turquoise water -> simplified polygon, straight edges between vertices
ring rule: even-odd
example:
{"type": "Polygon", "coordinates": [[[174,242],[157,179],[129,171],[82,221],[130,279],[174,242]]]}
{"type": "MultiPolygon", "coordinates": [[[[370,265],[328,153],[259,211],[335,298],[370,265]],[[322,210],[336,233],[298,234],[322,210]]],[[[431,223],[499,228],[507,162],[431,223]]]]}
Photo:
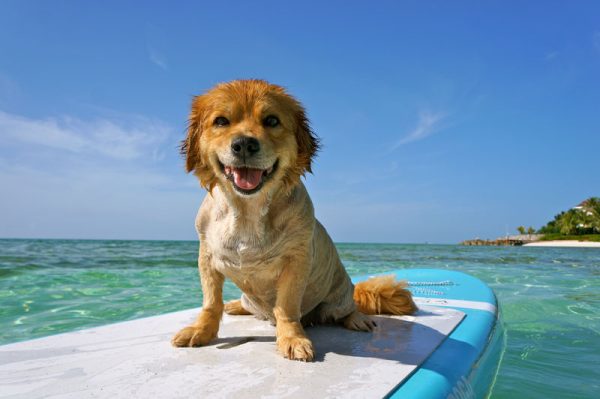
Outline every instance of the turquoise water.
{"type": "MultiPolygon", "coordinates": [[[[436,245],[338,244],[338,249],[350,275],[383,272],[400,268],[446,268],[467,272],[487,282],[495,291],[501,304],[508,333],[507,348],[492,398],[600,398],[600,249],[565,248],[470,247],[436,245]]],[[[5,240],[0,240],[0,344],[24,340],[71,330],[200,306],[201,296],[196,265],[197,242],[149,241],[5,240]]],[[[228,282],[225,288],[225,299],[237,298],[239,291],[228,282]]]]}

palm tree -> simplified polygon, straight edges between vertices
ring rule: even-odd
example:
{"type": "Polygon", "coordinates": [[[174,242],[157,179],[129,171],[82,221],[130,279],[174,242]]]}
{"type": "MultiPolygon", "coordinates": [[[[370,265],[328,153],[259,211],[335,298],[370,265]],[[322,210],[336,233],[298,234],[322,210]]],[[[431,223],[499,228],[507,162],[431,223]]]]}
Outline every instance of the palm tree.
{"type": "Polygon", "coordinates": [[[579,221],[576,213],[571,209],[563,214],[557,222],[558,227],[561,234],[565,235],[576,234],[576,227],[579,221]]]}
{"type": "Polygon", "coordinates": [[[518,232],[522,235],[525,234],[525,230],[526,231],[524,226],[521,226],[517,227],[518,232]]]}
{"type": "Polygon", "coordinates": [[[600,233],[600,197],[590,197],[586,202],[587,207],[589,212],[591,212],[590,219],[590,225],[594,233],[600,233]]]}
{"type": "Polygon", "coordinates": [[[549,222],[539,230],[540,233],[547,234],[559,233],[565,235],[593,233],[600,233],[600,197],[591,197],[583,202],[577,207],[561,213],[555,216],[553,220],[549,222]]]}

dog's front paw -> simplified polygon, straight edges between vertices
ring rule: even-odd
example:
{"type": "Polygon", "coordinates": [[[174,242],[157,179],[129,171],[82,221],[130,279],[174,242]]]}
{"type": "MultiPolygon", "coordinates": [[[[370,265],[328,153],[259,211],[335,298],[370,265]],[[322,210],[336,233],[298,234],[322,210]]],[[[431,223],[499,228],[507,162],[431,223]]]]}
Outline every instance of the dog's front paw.
{"type": "Polygon", "coordinates": [[[205,328],[194,326],[189,326],[182,329],[172,338],[171,342],[173,346],[180,347],[196,347],[205,345],[213,339],[216,338],[216,332],[212,332],[205,328]]]}
{"type": "Polygon", "coordinates": [[[358,311],[354,311],[344,319],[343,323],[346,328],[352,330],[360,331],[364,331],[368,332],[373,330],[376,326],[376,323],[368,316],[358,311]]]}
{"type": "Polygon", "coordinates": [[[307,337],[281,337],[277,339],[277,344],[278,350],[282,353],[284,357],[291,360],[310,361],[314,360],[314,351],[312,343],[307,337]]]}

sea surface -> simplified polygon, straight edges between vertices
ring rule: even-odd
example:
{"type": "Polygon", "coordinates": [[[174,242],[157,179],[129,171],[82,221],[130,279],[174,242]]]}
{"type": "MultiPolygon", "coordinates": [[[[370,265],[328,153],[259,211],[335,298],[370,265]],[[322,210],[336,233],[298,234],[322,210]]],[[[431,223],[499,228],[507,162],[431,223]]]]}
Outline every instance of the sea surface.
{"type": "MultiPolygon", "coordinates": [[[[354,276],[403,268],[436,268],[457,270],[469,273],[488,283],[495,290],[500,302],[508,335],[507,346],[492,398],[600,398],[600,248],[467,247],[448,245],[347,244],[338,244],[338,250],[349,273],[354,276]]],[[[201,306],[201,294],[196,264],[198,243],[169,241],[20,240],[0,240],[0,345],[73,330],[201,306]]],[[[239,296],[238,288],[227,282],[224,293],[225,299],[233,299],[239,296]]]]}

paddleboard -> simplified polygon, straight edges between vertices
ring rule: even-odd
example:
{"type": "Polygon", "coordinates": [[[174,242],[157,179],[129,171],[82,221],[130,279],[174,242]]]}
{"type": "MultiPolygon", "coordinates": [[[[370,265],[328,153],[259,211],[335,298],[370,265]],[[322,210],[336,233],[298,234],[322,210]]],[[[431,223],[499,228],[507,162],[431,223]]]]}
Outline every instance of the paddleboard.
{"type": "Polygon", "coordinates": [[[465,274],[446,270],[412,269],[394,272],[399,279],[408,279],[420,311],[412,316],[375,316],[378,327],[371,333],[358,332],[331,325],[311,327],[305,330],[315,346],[316,360],[310,363],[285,360],[276,350],[274,326],[250,316],[224,316],[217,340],[202,348],[173,348],[169,339],[180,328],[192,322],[200,309],[193,309],[72,332],[6,345],[0,347],[0,398],[185,398],[194,397],[211,398],[332,398],[339,397],[362,398],[447,398],[483,397],[490,391],[503,349],[503,331],[494,294],[482,281],[465,274]]]}

